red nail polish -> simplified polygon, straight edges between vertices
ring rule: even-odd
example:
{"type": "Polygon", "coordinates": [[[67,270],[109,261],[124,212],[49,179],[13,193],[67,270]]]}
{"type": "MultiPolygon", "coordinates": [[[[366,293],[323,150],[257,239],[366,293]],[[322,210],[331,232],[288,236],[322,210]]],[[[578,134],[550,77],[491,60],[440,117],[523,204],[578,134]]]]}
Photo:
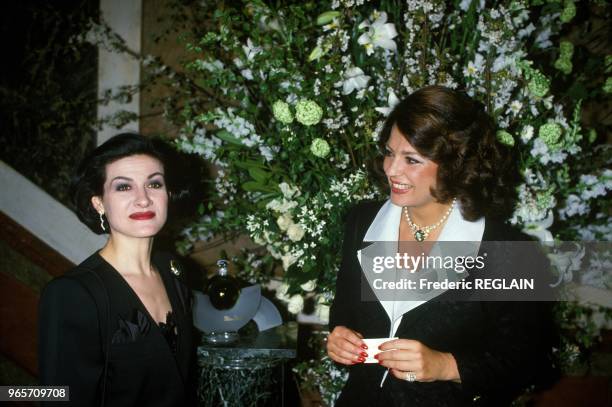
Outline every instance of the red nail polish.
{"type": "Polygon", "coordinates": [[[368,348],[369,347],[365,344],[362,344],[361,347],[362,349],[367,350],[368,348]]]}
{"type": "Polygon", "coordinates": [[[366,352],[360,352],[360,356],[364,357],[365,358],[368,356],[366,352]]]}
{"type": "Polygon", "coordinates": [[[362,363],[363,362],[365,361],[365,358],[363,357],[359,357],[358,362],[362,363]]]}
{"type": "Polygon", "coordinates": [[[379,356],[377,353],[375,356],[374,354],[374,358],[378,360],[379,356]]]}

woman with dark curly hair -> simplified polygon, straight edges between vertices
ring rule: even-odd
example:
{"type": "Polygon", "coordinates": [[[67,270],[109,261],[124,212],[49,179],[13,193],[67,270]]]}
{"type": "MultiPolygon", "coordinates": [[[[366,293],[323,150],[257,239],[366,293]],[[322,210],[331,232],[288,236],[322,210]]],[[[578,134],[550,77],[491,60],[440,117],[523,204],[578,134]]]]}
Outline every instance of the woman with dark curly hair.
{"type": "MultiPolygon", "coordinates": [[[[390,199],[382,203],[371,202],[359,204],[349,213],[346,223],[341,266],[337,278],[335,298],[331,308],[327,353],[335,362],[349,366],[349,377],[338,402],[339,406],[395,405],[399,406],[442,405],[507,405],[528,386],[537,382],[552,372],[549,357],[554,331],[549,307],[543,303],[458,301],[445,300],[444,293],[434,301],[408,301],[365,300],[363,293],[365,278],[357,255],[366,242],[395,242],[393,252],[403,251],[397,242],[420,244],[451,241],[472,242],[529,240],[503,223],[514,206],[517,166],[511,149],[496,140],[494,123],[481,105],[463,93],[439,86],[432,86],[416,91],[396,106],[387,119],[378,141],[384,156],[382,163],[386,183],[390,189],[390,199]],[[381,338],[379,349],[368,349],[369,338],[381,338]]],[[[544,270],[549,266],[544,257],[536,253],[528,260],[544,270]]]]}
{"type": "Polygon", "coordinates": [[[169,195],[164,159],[158,145],[142,135],[128,133],[115,136],[97,148],[81,163],[74,183],[74,195],[78,218],[97,234],[109,234],[105,246],[74,268],[48,284],[41,295],[39,318],[39,368],[41,384],[69,386],[69,406],[180,406],[193,404],[194,396],[193,386],[195,353],[193,348],[190,291],[177,278],[179,266],[171,256],[152,252],[154,237],[166,223],[169,195]]]}

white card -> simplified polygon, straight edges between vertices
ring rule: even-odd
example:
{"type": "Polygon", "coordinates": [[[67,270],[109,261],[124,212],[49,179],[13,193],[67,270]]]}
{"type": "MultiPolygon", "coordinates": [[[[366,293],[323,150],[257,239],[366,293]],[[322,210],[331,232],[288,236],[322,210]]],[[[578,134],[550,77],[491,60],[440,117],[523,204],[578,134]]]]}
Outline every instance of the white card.
{"type": "Polygon", "coordinates": [[[369,355],[368,356],[363,363],[378,363],[378,360],[374,358],[374,356],[384,351],[379,350],[379,346],[386,342],[399,338],[395,337],[392,338],[373,338],[363,339],[368,348],[365,352],[369,355]]]}

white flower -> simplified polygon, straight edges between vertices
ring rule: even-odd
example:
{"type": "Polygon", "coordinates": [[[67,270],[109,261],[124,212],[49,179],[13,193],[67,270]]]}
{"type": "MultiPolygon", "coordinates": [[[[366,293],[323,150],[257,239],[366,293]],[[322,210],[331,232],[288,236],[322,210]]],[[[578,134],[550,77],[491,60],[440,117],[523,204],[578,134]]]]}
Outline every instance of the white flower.
{"type": "Polygon", "coordinates": [[[300,195],[300,191],[297,187],[293,187],[287,183],[283,182],[279,184],[279,188],[283,194],[284,198],[289,199],[293,198],[294,196],[296,197],[300,195]]]}
{"type": "Polygon", "coordinates": [[[385,117],[389,115],[393,109],[400,101],[392,89],[389,89],[388,102],[388,106],[386,107],[377,107],[374,109],[385,116],[385,117]]]}
{"type": "Polygon", "coordinates": [[[300,289],[301,287],[303,291],[310,292],[314,290],[316,286],[317,281],[314,278],[313,280],[309,280],[309,281],[300,285],[300,289]]]}
{"type": "Polygon", "coordinates": [[[260,47],[255,46],[250,38],[247,38],[247,44],[242,46],[245,55],[249,61],[253,61],[256,55],[257,55],[262,52],[262,48],[260,47]]]}
{"type": "Polygon", "coordinates": [[[276,290],[276,294],[275,295],[277,299],[287,302],[290,298],[287,294],[288,288],[289,290],[289,286],[288,284],[283,282],[284,283],[280,284],[276,290]]]}
{"type": "Polygon", "coordinates": [[[293,314],[297,314],[302,311],[304,304],[304,300],[302,296],[297,294],[292,296],[289,300],[288,305],[288,311],[293,314]]]}
{"type": "Polygon", "coordinates": [[[575,250],[556,253],[550,253],[547,255],[551,262],[551,265],[556,268],[559,273],[559,278],[557,282],[552,285],[553,287],[557,286],[562,282],[568,283],[572,281],[574,271],[579,271],[580,269],[582,257],[584,257],[586,247],[575,244],[575,250]]]}
{"type": "Polygon", "coordinates": [[[544,242],[553,242],[554,240],[552,234],[548,229],[553,223],[554,217],[552,211],[548,211],[548,214],[546,218],[542,220],[526,224],[523,232],[532,236],[536,237],[539,241],[544,242]]]}
{"type": "Polygon", "coordinates": [[[534,133],[534,127],[530,125],[526,125],[522,130],[520,134],[521,139],[525,144],[529,142],[532,138],[534,133]]]}
{"type": "Polygon", "coordinates": [[[261,145],[257,148],[259,148],[260,153],[264,158],[267,161],[273,161],[275,150],[267,146],[261,145]]]}
{"type": "Polygon", "coordinates": [[[278,217],[278,218],[276,222],[279,227],[282,231],[286,231],[293,223],[293,220],[290,214],[286,213],[285,213],[278,217]]]}
{"type": "MultiPolygon", "coordinates": [[[[474,0],[462,0],[460,4],[459,3],[459,8],[463,11],[467,11],[474,0]]],[[[477,10],[481,10],[484,6],[484,0],[480,0],[478,5],[477,6],[477,10]]]]}
{"type": "Polygon", "coordinates": [[[521,110],[523,106],[523,105],[520,101],[514,100],[516,101],[511,102],[510,107],[510,111],[514,113],[515,115],[519,113],[521,110]]]}
{"type": "Polygon", "coordinates": [[[289,225],[287,230],[287,234],[290,240],[295,241],[300,241],[303,237],[305,233],[304,229],[298,224],[293,223],[289,225]]]}
{"type": "Polygon", "coordinates": [[[359,26],[359,29],[368,28],[367,32],[362,34],[358,39],[358,43],[366,48],[367,55],[371,55],[374,51],[374,47],[379,47],[396,52],[397,46],[393,38],[397,37],[397,32],[393,23],[386,23],[387,19],[387,15],[385,11],[380,13],[375,12],[373,15],[376,19],[371,25],[368,20],[364,20],[359,26]]]}
{"type": "Polygon", "coordinates": [[[476,52],[474,60],[469,62],[467,67],[463,71],[464,76],[469,77],[477,77],[483,73],[485,61],[484,57],[480,54],[476,52]]]}
{"type": "Polygon", "coordinates": [[[282,213],[285,213],[294,208],[298,205],[296,201],[291,201],[284,198],[282,200],[276,199],[275,199],[271,201],[266,205],[266,209],[267,209],[282,213]]]}
{"type": "Polygon", "coordinates": [[[263,246],[267,244],[267,243],[262,237],[259,233],[258,236],[257,234],[253,239],[254,243],[258,245],[263,246]]]}
{"type": "Polygon", "coordinates": [[[295,255],[291,253],[287,253],[287,254],[281,256],[282,263],[285,271],[289,269],[289,267],[295,263],[298,259],[295,255]]]}
{"type": "Polygon", "coordinates": [[[248,80],[253,80],[254,78],[253,74],[251,70],[252,69],[244,69],[240,71],[240,72],[243,77],[248,80]]]}
{"type": "Polygon", "coordinates": [[[347,95],[351,93],[355,90],[359,90],[365,88],[368,84],[371,78],[367,75],[365,75],[362,69],[358,67],[352,67],[345,71],[344,76],[345,79],[344,82],[339,83],[337,87],[342,86],[342,94],[347,95]]]}

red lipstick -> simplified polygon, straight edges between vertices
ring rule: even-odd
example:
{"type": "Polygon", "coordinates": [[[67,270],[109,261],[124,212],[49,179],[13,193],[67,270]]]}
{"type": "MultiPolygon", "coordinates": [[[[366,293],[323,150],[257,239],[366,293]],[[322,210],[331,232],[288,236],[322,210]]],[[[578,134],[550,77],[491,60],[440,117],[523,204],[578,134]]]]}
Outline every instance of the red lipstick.
{"type": "Polygon", "coordinates": [[[151,219],[155,217],[155,212],[149,211],[145,212],[137,212],[130,215],[128,216],[132,219],[137,220],[147,220],[151,219]]]}

